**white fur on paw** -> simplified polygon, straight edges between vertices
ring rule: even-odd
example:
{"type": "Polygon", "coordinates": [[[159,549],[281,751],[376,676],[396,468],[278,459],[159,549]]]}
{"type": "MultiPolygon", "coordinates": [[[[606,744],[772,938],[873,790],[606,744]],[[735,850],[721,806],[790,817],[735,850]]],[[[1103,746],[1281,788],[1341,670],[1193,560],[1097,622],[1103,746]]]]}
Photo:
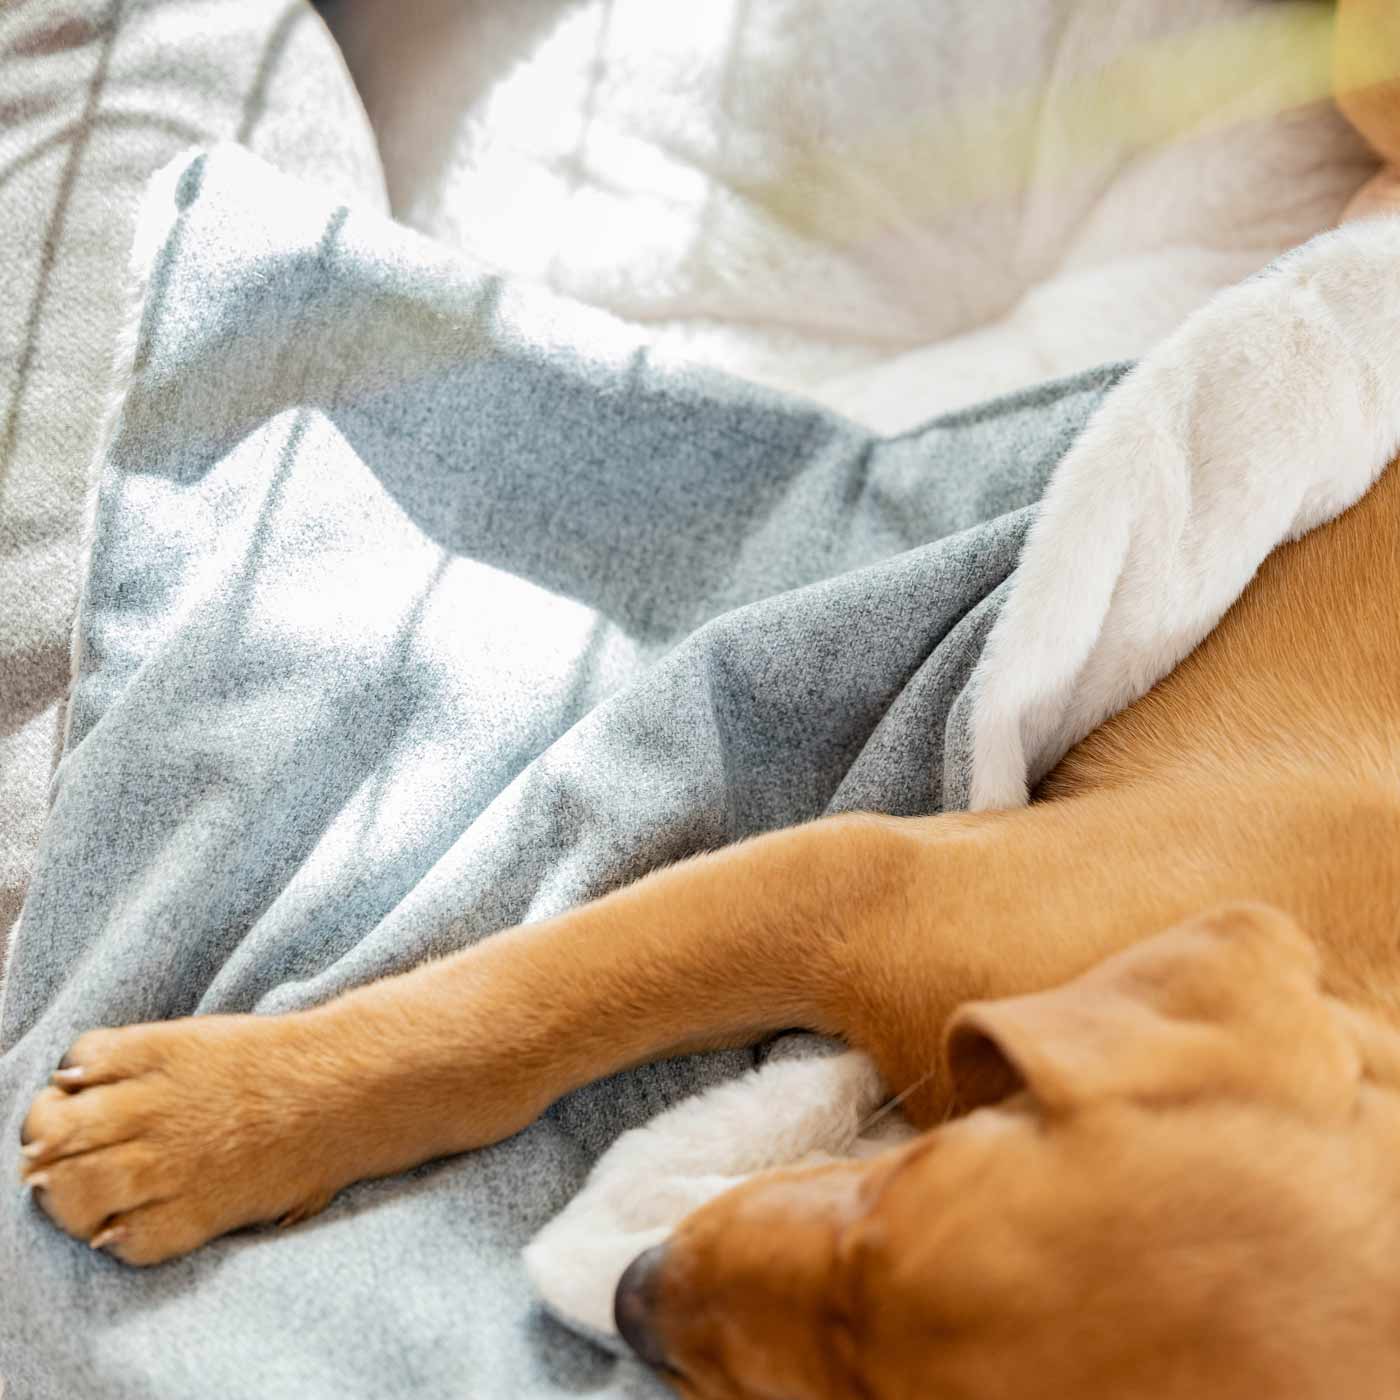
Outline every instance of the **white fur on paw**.
{"type": "Polygon", "coordinates": [[[611,1304],[618,1279],[636,1254],[663,1240],[686,1215],[757,1172],[772,1168],[867,1154],[913,1134],[903,1117],[889,1114],[866,1139],[858,1135],[862,1123],[885,1098],[884,1085],[870,1058],[856,1051],[823,1058],[777,1061],[679,1104],[642,1127],[623,1134],[594,1167],[578,1196],[534,1238],[523,1254],[527,1273],[549,1308],[563,1320],[595,1335],[615,1335],[611,1304]]]}

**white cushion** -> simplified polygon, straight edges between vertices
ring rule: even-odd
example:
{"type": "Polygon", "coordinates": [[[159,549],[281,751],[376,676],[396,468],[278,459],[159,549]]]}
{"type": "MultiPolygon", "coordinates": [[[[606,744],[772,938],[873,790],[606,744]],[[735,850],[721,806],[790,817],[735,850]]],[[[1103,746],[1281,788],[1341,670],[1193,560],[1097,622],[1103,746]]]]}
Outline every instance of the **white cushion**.
{"type": "Polygon", "coordinates": [[[1329,224],[1375,164],[1328,102],[1333,6],[1308,0],[1028,0],[1010,5],[977,0],[712,0],[688,7],[643,0],[520,0],[504,6],[461,5],[458,0],[342,0],[332,18],[380,139],[396,214],[505,268],[651,327],[661,346],[814,397],[881,430],[901,430],[940,410],[1099,362],[1140,355],[1208,297],[1329,224]]]}

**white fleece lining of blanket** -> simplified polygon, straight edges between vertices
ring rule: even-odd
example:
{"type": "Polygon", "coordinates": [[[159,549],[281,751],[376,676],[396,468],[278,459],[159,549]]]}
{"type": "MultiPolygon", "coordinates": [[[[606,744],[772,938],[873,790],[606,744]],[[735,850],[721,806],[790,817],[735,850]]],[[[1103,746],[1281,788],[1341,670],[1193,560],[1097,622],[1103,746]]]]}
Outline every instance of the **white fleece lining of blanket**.
{"type": "MultiPolygon", "coordinates": [[[[1032,787],[1079,738],[1148,690],[1211,630],[1271,550],[1336,516],[1369,489],[1400,445],[1400,218],[1378,218],[1323,235],[1200,309],[1114,389],[1056,470],[974,678],[972,799],[976,809],[1021,806],[1032,787]]],[[[597,1163],[580,1193],[532,1242],[524,1256],[532,1280],[552,1313],[596,1339],[615,1336],[611,1313],[615,1285],[627,1263],[703,1202],[764,1167],[862,1154],[889,1144],[859,1135],[859,1123],[886,1094],[868,1058],[853,1052],[815,1061],[773,1064],[674,1108],[619,1140],[597,1163]]]]}
{"type": "Polygon", "coordinates": [[[1015,583],[974,673],[972,808],[1016,806],[1070,747],[1161,679],[1212,629],[1273,549],[1336,516],[1370,488],[1400,443],[1400,222],[1384,216],[1322,234],[1256,276],[1217,295],[1145,358],[1107,398],[1053,476],[1014,577],[1015,583]]]}

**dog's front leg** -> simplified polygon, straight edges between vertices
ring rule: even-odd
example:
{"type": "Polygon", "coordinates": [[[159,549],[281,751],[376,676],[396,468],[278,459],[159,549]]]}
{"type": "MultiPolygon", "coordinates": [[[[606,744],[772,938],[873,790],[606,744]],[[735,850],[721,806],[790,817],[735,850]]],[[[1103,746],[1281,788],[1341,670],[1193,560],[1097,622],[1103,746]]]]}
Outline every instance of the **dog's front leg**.
{"type": "MultiPolygon", "coordinates": [[[[31,1108],[24,1128],[26,1173],[41,1205],[65,1229],[133,1263],[158,1262],[242,1224],[312,1215],[343,1185],[508,1137],[566,1091],[622,1067],[688,1049],[746,1042],[771,1029],[798,1025],[840,1033],[848,1029],[846,982],[858,973],[860,954],[909,917],[911,894],[929,857],[922,824],[856,814],[825,819],[676,864],[566,915],[498,934],[459,954],[359,989],[313,1010],[277,1016],[207,1016],[84,1034],[31,1108]]],[[[950,817],[950,831],[988,819],[950,817]]]]}

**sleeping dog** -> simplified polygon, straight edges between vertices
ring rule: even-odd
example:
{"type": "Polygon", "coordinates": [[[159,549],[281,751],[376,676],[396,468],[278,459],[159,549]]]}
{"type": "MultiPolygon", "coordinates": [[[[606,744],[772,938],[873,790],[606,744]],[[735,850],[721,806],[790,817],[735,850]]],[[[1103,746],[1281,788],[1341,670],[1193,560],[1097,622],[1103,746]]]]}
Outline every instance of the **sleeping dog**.
{"type": "MultiPolygon", "coordinates": [[[[158,1263],[239,1225],[313,1215],[346,1183],[502,1139],[573,1087],[629,1064],[803,1024],[868,1050],[923,1134],[873,1160],[768,1174],[714,1200],[630,1268],[618,1288],[618,1322],[639,1353],[695,1400],[893,1397],[1391,1397],[1400,1391],[1400,642],[1400,471],[1392,467],[1352,510],[1273,554],[1216,629],[1165,681],[1071,750],[1023,809],[922,817],[835,816],[680,863],[561,917],[505,932],[455,956],[291,1016],[215,1016],[84,1034],[34,1102],[23,1129],[26,1180],[57,1225],[133,1264],[158,1263]]],[[[1385,158],[1400,163],[1400,107],[1393,89],[1362,84],[1346,111],[1385,158]]],[[[1366,36],[1351,52],[1400,54],[1385,6],[1352,0],[1341,18],[1366,36]]],[[[1384,207],[1400,184],[1383,174],[1356,197],[1358,215],[1384,207]]]]}

